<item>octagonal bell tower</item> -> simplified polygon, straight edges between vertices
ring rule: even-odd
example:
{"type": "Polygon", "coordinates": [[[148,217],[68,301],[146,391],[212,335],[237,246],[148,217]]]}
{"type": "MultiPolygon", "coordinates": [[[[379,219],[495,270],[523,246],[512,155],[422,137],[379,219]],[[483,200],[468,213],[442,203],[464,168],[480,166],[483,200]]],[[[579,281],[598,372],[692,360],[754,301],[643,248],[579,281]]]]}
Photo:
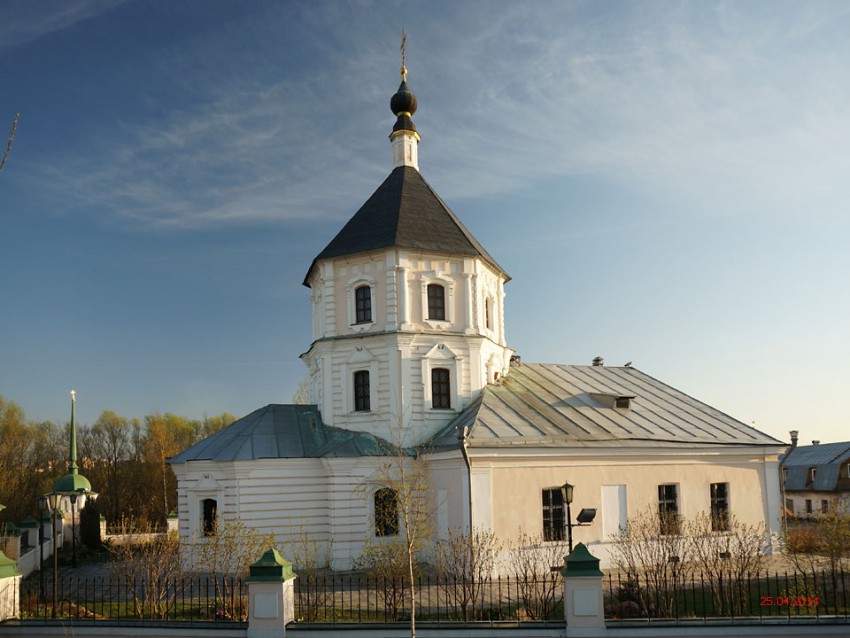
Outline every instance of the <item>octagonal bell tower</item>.
{"type": "Polygon", "coordinates": [[[511,278],[484,249],[419,173],[418,148],[420,138],[412,119],[419,103],[407,83],[407,68],[401,67],[401,84],[389,103],[396,120],[389,137],[392,145],[392,172],[323,250],[314,258],[303,283],[310,288],[313,313],[313,342],[302,358],[310,372],[310,401],[318,405],[325,424],[353,430],[366,431],[394,443],[415,444],[427,439],[475,400],[485,386],[508,374],[511,352],[505,341],[504,312],[504,285],[511,278]]]}

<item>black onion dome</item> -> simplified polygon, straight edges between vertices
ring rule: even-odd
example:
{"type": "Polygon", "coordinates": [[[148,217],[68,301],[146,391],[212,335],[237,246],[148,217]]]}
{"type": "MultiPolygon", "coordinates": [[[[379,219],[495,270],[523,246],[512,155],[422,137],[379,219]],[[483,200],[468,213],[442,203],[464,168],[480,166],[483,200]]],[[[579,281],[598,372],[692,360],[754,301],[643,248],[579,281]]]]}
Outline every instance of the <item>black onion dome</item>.
{"type": "Polygon", "coordinates": [[[407,85],[406,80],[402,80],[398,90],[391,98],[391,109],[394,115],[398,115],[401,113],[406,113],[413,116],[417,108],[417,100],[414,94],[412,93],[407,85]]]}

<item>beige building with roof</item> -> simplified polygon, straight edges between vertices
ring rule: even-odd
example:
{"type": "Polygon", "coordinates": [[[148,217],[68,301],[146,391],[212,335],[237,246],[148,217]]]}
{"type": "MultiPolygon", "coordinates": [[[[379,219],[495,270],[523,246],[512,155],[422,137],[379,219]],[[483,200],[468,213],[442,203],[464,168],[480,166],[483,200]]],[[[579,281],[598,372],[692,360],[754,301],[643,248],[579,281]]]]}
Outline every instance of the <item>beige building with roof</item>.
{"type": "Polygon", "coordinates": [[[240,521],[283,539],[306,530],[315,541],[333,540],[331,566],[348,570],[368,540],[382,542],[401,533],[400,520],[386,522],[393,496],[373,476],[394,444],[416,449],[429,468],[428,509],[435,539],[445,538],[451,530],[490,530],[502,541],[514,541],[524,532],[544,542],[562,542],[567,532],[563,485],[574,486],[573,507],[597,510],[593,524],[575,529],[575,536],[605,561],[608,538],[644,508],[690,517],[702,512],[732,514],[746,523],[764,523],[771,532],[778,531],[780,511],[778,459],[784,444],[631,367],[581,366],[521,363],[507,344],[504,316],[506,273],[472,235],[418,172],[418,134],[412,120],[417,105],[403,70],[402,83],[390,104],[397,121],[391,134],[393,171],[311,264],[303,283],[311,289],[313,341],[302,357],[309,371],[311,405],[263,407],[170,460],[178,479],[180,532],[187,541],[204,537],[217,517],[240,521]]]}

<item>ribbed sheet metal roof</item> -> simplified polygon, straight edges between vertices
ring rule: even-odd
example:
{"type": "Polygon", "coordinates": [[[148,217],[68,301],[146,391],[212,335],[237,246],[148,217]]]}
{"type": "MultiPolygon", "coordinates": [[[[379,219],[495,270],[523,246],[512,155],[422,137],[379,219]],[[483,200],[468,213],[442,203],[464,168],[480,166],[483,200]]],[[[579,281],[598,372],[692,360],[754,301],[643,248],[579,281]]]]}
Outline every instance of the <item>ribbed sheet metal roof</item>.
{"type": "Polygon", "coordinates": [[[587,447],[606,446],[679,446],[683,444],[782,445],[779,441],[631,367],[582,366],[549,364],[522,364],[513,366],[501,384],[487,386],[477,400],[433,439],[434,449],[444,449],[457,446],[457,435],[468,427],[467,442],[470,447],[501,447],[515,445],[587,447]],[[615,408],[613,400],[617,396],[632,397],[629,408],[615,408]]]}
{"type": "Polygon", "coordinates": [[[836,489],[842,464],[850,458],[850,442],[835,443],[806,446],[799,446],[792,449],[782,463],[782,467],[788,470],[785,482],[785,489],[791,491],[831,491],[836,489]],[[815,481],[808,483],[809,468],[816,468],[815,481]]]}
{"type": "Polygon", "coordinates": [[[390,448],[386,442],[368,433],[357,432],[324,425],[316,405],[290,405],[270,404],[253,412],[170,459],[170,463],[182,463],[195,460],[234,461],[268,458],[304,458],[378,456],[390,448]]]}
{"type": "Polygon", "coordinates": [[[304,285],[309,285],[307,279],[318,260],[394,247],[422,250],[449,255],[479,256],[509,280],[508,276],[461,222],[414,167],[400,166],[394,170],[313,261],[305,277],[304,285]]]}

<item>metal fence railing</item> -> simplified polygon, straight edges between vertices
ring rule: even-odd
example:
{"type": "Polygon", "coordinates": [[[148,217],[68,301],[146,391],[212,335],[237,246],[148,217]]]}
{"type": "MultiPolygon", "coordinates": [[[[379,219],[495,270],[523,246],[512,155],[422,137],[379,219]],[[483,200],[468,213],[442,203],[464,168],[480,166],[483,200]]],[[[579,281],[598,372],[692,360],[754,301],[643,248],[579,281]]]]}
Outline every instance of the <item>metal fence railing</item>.
{"type": "Polygon", "coordinates": [[[636,575],[608,575],[605,580],[605,597],[606,620],[669,620],[684,621],[693,620],[730,622],[777,619],[805,622],[824,620],[847,623],[850,612],[850,574],[843,572],[829,573],[778,572],[737,575],[720,572],[715,574],[697,573],[679,574],[669,571],[664,573],[636,575]]]}
{"type": "MultiPolygon", "coordinates": [[[[498,577],[480,581],[423,576],[415,579],[416,622],[428,623],[445,623],[557,621],[563,623],[563,581],[559,573],[532,578],[498,577]]],[[[295,585],[295,618],[298,623],[389,623],[409,620],[411,613],[409,580],[348,575],[332,575],[324,577],[297,579],[295,585]]]]}
{"type": "MultiPolygon", "coordinates": [[[[844,572],[829,573],[776,572],[743,575],[669,572],[634,575],[610,574],[603,581],[606,621],[610,623],[633,621],[711,622],[724,624],[766,621],[850,623],[850,573],[844,572]]],[[[187,577],[150,581],[104,577],[89,578],[61,577],[56,583],[55,605],[52,578],[25,581],[20,590],[21,620],[68,620],[135,624],[168,623],[221,623],[244,626],[248,617],[248,584],[235,578],[187,577]]],[[[564,623],[563,578],[558,572],[535,578],[497,577],[479,581],[422,576],[415,581],[416,619],[422,623],[564,623]]],[[[302,575],[294,581],[294,615],[296,623],[349,624],[406,622],[411,617],[409,580],[376,578],[359,575],[330,575],[324,576],[302,575]]]]}
{"type": "Polygon", "coordinates": [[[241,580],[229,577],[187,577],[154,580],[101,577],[86,578],[60,577],[56,582],[55,603],[52,578],[46,578],[43,583],[33,580],[22,585],[20,593],[21,620],[73,620],[97,622],[101,621],[135,623],[168,622],[246,624],[248,610],[247,585],[241,580]]]}

